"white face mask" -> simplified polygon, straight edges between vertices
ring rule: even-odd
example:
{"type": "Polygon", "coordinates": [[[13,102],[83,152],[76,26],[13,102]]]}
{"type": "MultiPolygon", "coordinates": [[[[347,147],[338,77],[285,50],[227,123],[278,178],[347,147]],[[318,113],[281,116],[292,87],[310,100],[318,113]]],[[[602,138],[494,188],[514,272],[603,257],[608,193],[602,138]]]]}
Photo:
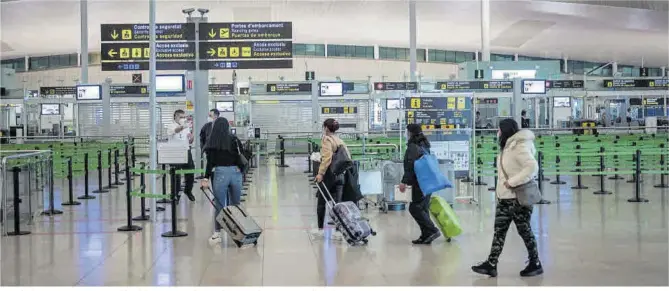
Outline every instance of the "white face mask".
{"type": "Polygon", "coordinates": [[[208,121],[211,122],[213,122],[215,119],[211,117],[208,117],[208,121]]]}
{"type": "Polygon", "coordinates": [[[186,121],[186,119],[184,118],[180,118],[178,121],[178,122],[180,125],[184,125],[186,121]]]}

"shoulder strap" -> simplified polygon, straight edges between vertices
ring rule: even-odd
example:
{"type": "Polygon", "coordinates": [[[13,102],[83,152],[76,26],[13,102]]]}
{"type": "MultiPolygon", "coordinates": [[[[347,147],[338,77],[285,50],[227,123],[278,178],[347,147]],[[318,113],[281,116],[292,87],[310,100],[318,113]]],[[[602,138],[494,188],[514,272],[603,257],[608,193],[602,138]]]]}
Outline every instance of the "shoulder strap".
{"type": "Polygon", "coordinates": [[[501,171],[504,176],[506,181],[507,179],[507,182],[509,178],[507,173],[504,168],[503,163],[504,150],[502,150],[500,157],[499,163],[501,171]]]}

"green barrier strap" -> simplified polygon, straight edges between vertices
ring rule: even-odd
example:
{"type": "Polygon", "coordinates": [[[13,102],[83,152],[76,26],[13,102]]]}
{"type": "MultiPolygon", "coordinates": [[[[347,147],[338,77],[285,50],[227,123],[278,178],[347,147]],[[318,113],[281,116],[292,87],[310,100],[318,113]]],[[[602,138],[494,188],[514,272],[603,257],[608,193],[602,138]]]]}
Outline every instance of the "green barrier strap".
{"type": "Polygon", "coordinates": [[[178,174],[182,175],[187,174],[204,174],[205,172],[205,170],[203,169],[193,169],[189,170],[185,169],[187,170],[176,170],[175,173],[178,174]]]}
{"type": "Polygon", "coordinates": [[[132,168],[130,169],[132,173],[141,174],[159,174],[157,175],[167,174],[170,172],[166,170],[155,170],[139,168],[132,168]]]}
{"type": "Polygon", "coordinates": [[[137,192],[134,191],[130,193],[131,196],[136,197],[144,198],[157,199],[170,199],[170,197],[169,195],[157,194],[152,194],[137,192]]]}

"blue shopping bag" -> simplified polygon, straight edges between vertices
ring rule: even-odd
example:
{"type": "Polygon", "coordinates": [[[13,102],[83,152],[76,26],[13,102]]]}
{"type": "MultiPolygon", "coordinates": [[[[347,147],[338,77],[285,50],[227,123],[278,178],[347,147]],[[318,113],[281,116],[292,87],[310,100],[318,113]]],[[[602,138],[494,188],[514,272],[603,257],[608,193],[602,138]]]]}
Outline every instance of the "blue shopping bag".
{"type": "Polygon", "coordinates": [[[452,184],[444,174],[442,174],[439,168],[439,164],[436,156],[427,151],[423,148],[421,148],[423,152],[422,156],[414,162],[414,170],[420,188],[425,195],[431,194],[446,188],[452,188],[452,184]]]}

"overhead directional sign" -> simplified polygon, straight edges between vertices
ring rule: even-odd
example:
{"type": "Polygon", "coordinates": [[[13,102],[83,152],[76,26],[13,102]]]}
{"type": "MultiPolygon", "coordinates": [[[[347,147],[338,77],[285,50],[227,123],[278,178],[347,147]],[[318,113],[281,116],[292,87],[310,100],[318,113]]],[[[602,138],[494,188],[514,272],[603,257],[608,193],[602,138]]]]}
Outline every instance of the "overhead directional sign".
{"type": "Polygon", "coordinates": [[[232,84],[209,84],[208,86],[208,90],[210,94],[215,95],[233,95],[234,93],[234,85],[232,84]]]}
{"type": "MultiPolygon", "coordinates": [[[[149,24],[101,24],[101,42],[117,42],[140,41],[150,41],[149,24]]],[[[158,23],[156,26],[156,41],[179,40],[195,40],[195,27],[194,23],[158,23]]]]}
{"type": "Polygon", "coordinates": [[[312,83],[276,83],[274,84],[266,84],[266,91],[276,93],[285,93],[306,92],[312,92],[312,83]]]}
{"type": "Polygon", "coordinates": [[[293,68],[293,59],[281,59],[279,60],[250,60],[228,61],[200,61],[200,69],[205,70],[209,70],[242,69],[272,69],[293,68]]]}
{"type": "Polygon", "coordinates": [[[513,89],[513,81],[449,81],[445,82],[437,82],[435,90],[492,90],[513,89]]]}
{"type": "Polygon", "coordinates": [[[109,87],[111,97],[148,97],[149,95],[148,90],[148,86],[144,85],[113,85],[109,87]]]}
{"type": "Polygon", "coordinates": [[[76,95],[76,87],[72,86],[73,87],[60,86],[58,87],[40,87],[40,95],[43,96],[50,96],[48,95],[56,96],[60,96],[69,95],[73,96],[76,95]]]}
{"type": "Polygon", "coordinates": [[[669,87],[669,79],[663,78],[665,79],[612,79],[604,80],[603,85],[607,88],[664,88],[669,87]]]}
{"type": "MultiPolygon", "coordinates": [[[[150,56],[150,52],[149,43],[102,43],[101,46],[102,53],[101,55],[102,61],[127,60],[149,60],[150,56]]],[[[195,59],[195,42],[156,42],[156,60],[195,59]]]]}
{"type": "MultiPolygon", "coordinates": [[[[101,62],[101,71],[130,71],[149,70],[149,61],[131,61],[129,62],[101,62]]],[[[192,60],[188,61],[160,61],[156,62],[156,70],[195,70],[195,61],[192,60]]]]}
{"type": "Polygon", "coordinates": [[[413,91],[417,90],[418,86],[418,82],[375,82],[374,85],[374,89],[378,91],[413,91]]]}
{"type": "Polygon", "coordinates": [[[265,59],[270,58],[274,59],[285,58],[292,58],[292,41],[245,41],[241,42],[204,42],[199,45],[201,59],[265,59]]]}
{"type": "Polygon", "coordinates": [[[276,39],[292,39],[292,22],[241,22],[237,23],[201,23],[199,29],[199,40],[242,40],[259,39],[263,40],[276,39]]]}

